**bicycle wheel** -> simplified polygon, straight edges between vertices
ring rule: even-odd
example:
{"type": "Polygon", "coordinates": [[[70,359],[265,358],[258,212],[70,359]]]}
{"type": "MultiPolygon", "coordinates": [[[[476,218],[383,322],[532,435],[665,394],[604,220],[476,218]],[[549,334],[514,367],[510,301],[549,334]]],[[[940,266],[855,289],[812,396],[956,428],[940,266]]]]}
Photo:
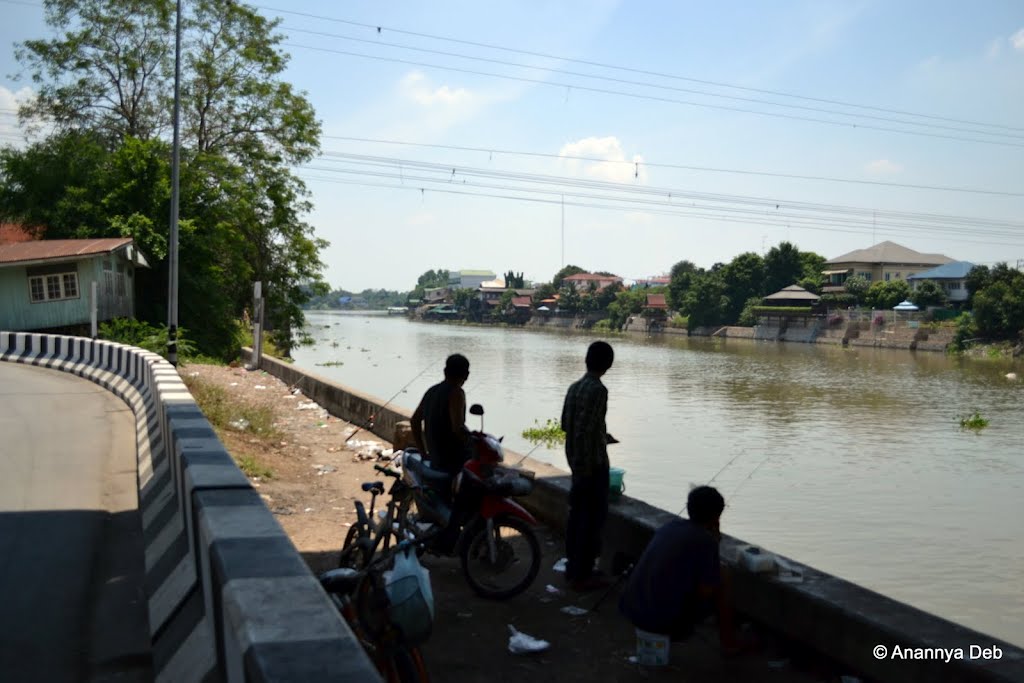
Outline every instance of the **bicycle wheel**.
{"type": "Polygon", "coordinates": [[[364,536],[364,528],[359,524],[354,524],[349,530],[347,534],[339,556],[338,568],[344,568],[361,569],[365,567],[369,560],[367,549],[369,536],[365,534],[366,541],[362,540],[364,536]]]}
{"type": "Polygon", "coordinates": [[[522,520],[508,516],[500,516],[493,520],[490,535],[485,520],[478,520],[471,529],[461,550],[460,557],[464,576],[473,590],[482,597],[493,599],[507,599],[520,593],[530,585],[539,571],[541,556],[540,545],[532,528],[522,520]]]}
{"type": "Polygon", "coordinates": [[[386,666],[387,671],[383,672],[388,683],[429,683],[429,676],[426,670],[422,656],[418,648],[409,648],[403,647],[396,650],[391,656],[386,666]]]}

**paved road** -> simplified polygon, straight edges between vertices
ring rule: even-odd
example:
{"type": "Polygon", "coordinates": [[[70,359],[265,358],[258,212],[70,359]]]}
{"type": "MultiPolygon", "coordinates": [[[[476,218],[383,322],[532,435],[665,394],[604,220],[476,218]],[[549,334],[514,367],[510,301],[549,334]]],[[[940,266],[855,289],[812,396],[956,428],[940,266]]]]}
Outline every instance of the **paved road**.
{"type": "Polygon", "coordinates": [[[128,406],[114,395],[86,380],[54,370],[0,362],[0,592],[0,681],[25,682],[100,681],[125,673],[129,681],[145,680],[148,634],[142,590],[142,546],[137,504],[134,419],[128,406]]]}

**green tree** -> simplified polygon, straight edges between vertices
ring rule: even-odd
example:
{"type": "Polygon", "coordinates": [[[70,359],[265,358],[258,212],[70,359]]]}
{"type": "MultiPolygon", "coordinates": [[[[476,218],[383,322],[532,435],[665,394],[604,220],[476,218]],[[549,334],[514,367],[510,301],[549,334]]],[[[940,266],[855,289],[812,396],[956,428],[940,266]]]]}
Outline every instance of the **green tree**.
{"type": "Polygon", "coordinates": [[[557,289],[562,289],[564,278],[577,274],[586,273],[586,270],[578,266],[569,264],[560,269],[552,279],[551,284],[557,289]]]}
{"type": "Polygon", "coordinates": [[[582,298],[580,293],[572,282],[563,286],[559,291],[559,304],[558,306],[560,310],[572,313],[576,313],[582,311],[582,298]]]}
{"type": "Polygon", "coordinates": [[[1018,339],[1024,332],[1024,273],[1001,262],[988,271],[988,283],[974,293],[973,317],[978,332],[981,336],[998,339],[1018,339]]]}
{"type": "Polygon", "coordinates": [[[940,307],[945,305],[948,299],[945,289],[939,284],[931,280],[925,280],[918,283],[916,287],[910,294],[910,300],[917,306],[922,309],[932,306],[940,307]]]}
{"type": "Polygon", "coordinates": [[[776,246],[771,248],[764,259],[765,277],[764,290],[766,294],[771,294],[797,282],[805,276],[805,264],[800,251],[791,242],[785,241],[776,246]]]}
{"type": "Polygon", "coordinates": [[[847,278],[844,284],[846,293],[852,296],[857,303],[863,301],[871,284],[867,279],[861,276],[855,275],[847,278]]]}
{"type": "Polygon", "coordinates": [[[865,296],[865,303],[874,310],[883,310],[892,308],[910,296],[910,288],[904,280],[891,280],[887,282],[883,281],[874,282],[868,290],[865,296]]]}
{"type": "Polygon", "coordinates": [[[730,299],[725,316],[726,322],[732,323],[738,321],[747,302],[753,298],[761,299],[766,293],[763,288],[764,284],[764,261],[760,255],[752,252],[746,252],[737,256],[722,269],[722,278],[725,285],[725,294],[730,299]]]}
{"type": "Polygon", "coordinates": [[[694,279],[684,298],[682,313],[688,317],[688,326],[690,330],[700,327],[718,325],[723,323],[729,304],[729,300],[725,293],[725,286],[719,274],[711,273],[697,275],[694,279]]]}
{"type": "Polygon", "coordinates": [[[543,283],[534,291],[533,298],[533,303],[540,306],[540,302],[546,299],[552,298],[557,293],[557,289],[550,283],[543,283]]]}
{"type": "MultiPolygon", "coordinates": [[[[247,5],[219,0],[197,0],[185,22],[183,104],[179,299],[181,324],[193,330],[201,351],[226,356],[236,349],[234,317],[239,316],[251,298],[252,281],[264,282],[267,321],[277,347],[287,353],[293,344],[292,329],[301,329],[303,303],[325,289],[319,253],[326,243],[314,237],[312,227],[301,219],[310,209],[305,186],[290,169],[314,156],[319,147],[319,125],[307,100],[279,79],[287,63],[275,26],[247,5]]],[[[167,146],[162,138],[170,126],[169,88],[172,3],[168,0],[45,0],[46,18],[56,37],[18,45],[17,56],[41,95],[19,111],[23,120],[51,120],[55,131],[51,138],[21,152],[6,151],[1,160],[0,215],[43,228],[49,238],[131,234],[154,262],[153,281],[167,280],[161,245],[168,218],[167,146]],[[40,155],[54,162],[32,177],[24,167],[40,155]],[[58,211],[41,208],[39,202],[53,204],[53,197],[64,198],[58,211]],[[70,146],[76,139],[85,143],[81,150],[70,146]],[[89,165],[99,173],[81,174],[89,165]],[[59,170],[60,162],[68,162],[68,170],[59,170]]],[[[165,307],[165,288],[141,291],[138,310],[158,323],[157,312],[165,307]]]]}
{"type": "Polygon", "coordinates": [[[968,291],[968,299],[966,303],[968,308],[973,308],[973,302],[975,294],[979,291],[983,289],[991,283],[991,274],[990,269],[986,266],[974,266],[968,273],[965,283],[968,291]]]}
{"type": "Polygon", "coordinates": [[[763,297],[752,297],[745,302],[737,323],[739,326],[752,327],[756,325],[758,321],[758,316],[755,310],[757,307],[763,305],[763,297]]]}
{"type": "Polygon", "coordinates": [[[607,305],[609,327],[614,330],[619,330],[624,326],[629,317],[640,313],[646,303],[646,296],[653,290],[645,289],[638,289],[630,290],[622,289],[616,293],[613,301],[607,305]]]}
{"type": "Polygon", "coordinates": [[[520,289],[525,288],[525,279],[523,273],[521,272],[517,274],[512,271],[507,271],[504,276],[506,288],[520,289]]]}
{"type": "Polygon", "coordinates": [[[699,271],[696,265],[687,260],[682,260],[673,265],[670,271],[670,283],[668,289],[667,302],[670,308],[674,310],[682,310],[685,296],[692,282],[693,278],[699,271]]]}
{"type": "Polygon", "coordinates": [[[823,273],[826,261],[825,257],[813,252],[800,251],[800,260],[802,267],[802,276],[799,281],[800,285],[809,291],[816,293],[820,293],[821,288],[825,285],[825,277],[823,273]]]}

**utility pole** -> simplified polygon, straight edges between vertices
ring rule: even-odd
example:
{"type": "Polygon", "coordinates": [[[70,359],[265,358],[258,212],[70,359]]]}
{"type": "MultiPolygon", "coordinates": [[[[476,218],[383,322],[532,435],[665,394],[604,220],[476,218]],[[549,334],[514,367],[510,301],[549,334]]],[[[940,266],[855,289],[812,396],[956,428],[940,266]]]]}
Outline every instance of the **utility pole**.
{"type": "Polygon", "coordinates": [[[178,292],[178,234],[179,202],[180,142],[180,81],[181,59],[181,0],[176,0],[175,62],[171,183],[170,229],[168,262],[169,276],[168,307],[168,360],[173,366],[177,366],[178,292]]]}
{"type": "Polygon", "coordinates": [[[561,267],[564,268],[565,264],[565,258],[564,254],[565,246],[565,241],[564,232],[565,222],[564,193],[561,197],[561,267]]]}

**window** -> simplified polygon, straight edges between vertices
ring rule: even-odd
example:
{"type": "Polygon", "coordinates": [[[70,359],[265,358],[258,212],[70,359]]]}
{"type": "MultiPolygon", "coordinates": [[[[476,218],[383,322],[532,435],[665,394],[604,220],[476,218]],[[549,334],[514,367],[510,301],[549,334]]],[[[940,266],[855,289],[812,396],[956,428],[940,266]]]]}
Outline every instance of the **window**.
{"type": "Polygon", "coordinates": [[[872,279],[872,273],[868,271],[862,271],[857,273],[858,276],[870,282],[872,279]]]}
{"type": "Polygon", "coordinates": [[[79,292],[77,272],[29,276],[30,299],[31,303],[79,298],[79,292]]]}
{"type": "Polygon", "coordinates": [[[126,281],[124,264],[118,263],[115,282],[116,292],[116,296],[121,297],[126,296],[126,281]]]}
{"type": "Polygon", "coordinates": [[[961,289],[961,285],[960,281],[952,281],[947,283],[948,290],[952,291],[961,289]]]}
{"type": "Polygon", "coordinates": [[[888,282],[889,280],[890,282],[891,274],[892,273],[887,272],[884,275],[884,280],[888,282]]]}

